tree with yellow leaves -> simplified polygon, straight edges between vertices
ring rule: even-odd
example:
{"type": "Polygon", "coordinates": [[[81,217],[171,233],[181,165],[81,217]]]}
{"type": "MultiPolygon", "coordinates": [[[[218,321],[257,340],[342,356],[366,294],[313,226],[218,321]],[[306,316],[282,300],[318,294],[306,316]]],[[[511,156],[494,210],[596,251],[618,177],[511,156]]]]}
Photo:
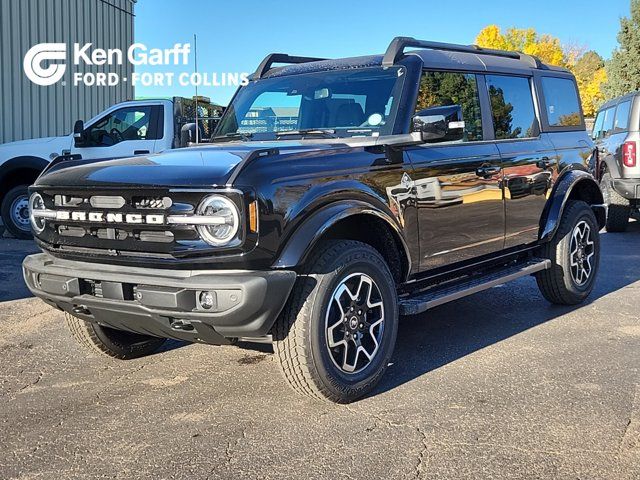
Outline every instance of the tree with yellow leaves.
{"type": "Polygon", "coordinates": [[[568,68],[575,74],[582,101],[585,116],[593,116],[598,107],[604,99],[602,87],[606,80],[606,74],[602,58],[596,52],[587,52],[583,54],[583,49],[573,46],[563,47],[559,39],[547,34],[539,34],[532,28],[525,29],[509,28],[503,33],[498,25],[489,25],[480,31],[476,39],[476,44],[482,47],[505,50],[516,51],[535,56],[545,63],[568,68]]]}
{"type": "Polygon", "coordinates": [[[476,39],[476,44],[482,47],[516,51],[539,57],[543,62],[555,65],[565,66],[566,62],[565,53],[559,40],[551,35],[540,35],[532,28],[525,29],[509,28],[503,33],[497,25],[490,25],[481,30],[476,39]]]}

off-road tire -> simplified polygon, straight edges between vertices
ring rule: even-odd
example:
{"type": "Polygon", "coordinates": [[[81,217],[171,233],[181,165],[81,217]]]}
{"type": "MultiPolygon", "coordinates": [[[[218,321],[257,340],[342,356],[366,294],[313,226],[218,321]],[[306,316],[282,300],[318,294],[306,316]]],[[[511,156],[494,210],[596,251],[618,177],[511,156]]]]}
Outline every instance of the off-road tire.
{"type": "Polygon", "coordinates": [[[600,184],[608,209],[606,228],[608,232],[623,232],[627,229],[631,212],[630,202],[616,191],[613,186],[613,181],[609,172],[605,172],[602,177],[600,184]]]}
{"type": "Polygon", "coordinates": [[[68,313],[65,313],[66,322],[73,337],[83,348],[87,352],[94,355],[100,355],[122,360],[127,360],[146,356],[155,352],[162,346],[166,339],[157,337],[122,331],[100,326],[80,319],[68,313]]]}
{"type": "Polygon", "coordinates": [[[558,229],[553,239],[542,246],[541,257],[551,259],[551,268],[536,273],[537,284],[543,296],[551,303],[562,305],[576,305],[585,300],[592,291],[599,266],[600,250],[600,240],[598,223],[592,210],[588,204],[582,201],[572,201],[567,202],[559,223],[558,229]],[[592,271],[584,285],[578,285],[571,276],[571,238],[575,227],[582,221],[586,222],[593,232],[594,252],[592,271]]]}
{"type": "Polygon", "coordinates": [[[21,196],[26,196],[28,200],[28,185],[19,185],[10,189],[2,199],[2,203],[0,207],[0,211],[5,228],[16,238],[21,239],[28,239],[32,238],[31,230],[23,230],[12,220],[11,209],[14,200],[21,196]]]}
{"type": "Polygon", "coordinates": [[[346,240],[334,240],[323,243],[313,254],[300,274],[288,301],[273,329],[274,351],[285,378],[296,392],[318,399],[339,403],[349,403],[371,391],[380,380],[387,368],[397,336],[398,310],[396,286],[388,266],[378,251],[364,243],[346,240]],[[345,373],[333,363],[327,346],[326,317],[333,293],[338,285],[355,272],[364,273],[374,280],[380,292],[384,308],[384,328],[378,351],[368,365],[358,373],[345,373]]]}

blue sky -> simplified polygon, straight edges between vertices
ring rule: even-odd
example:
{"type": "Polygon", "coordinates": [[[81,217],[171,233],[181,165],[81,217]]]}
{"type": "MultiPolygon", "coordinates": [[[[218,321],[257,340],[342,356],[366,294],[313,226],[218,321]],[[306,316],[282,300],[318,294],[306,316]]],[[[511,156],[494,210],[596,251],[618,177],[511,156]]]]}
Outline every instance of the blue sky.
{"type": "MultiPolygon", "coordinates": [[[[306,56],[337,57],[383,53],[392,37],[400,35],[445,42],[472,43],[478,31],[488,24],[496,24],[502,27],[534,28],[540,33],[553,34],[563,42],[583,45],[608,58],[615,47],[620,17],[628,15],[630,0],[538,0],[531,2],[460,0],[447,2],[428,0],[372,0],[368,1],[324,0],[315,2],[300,0],[247,0],[234,2],[210,0],[138,0],[135,9],[135,40],[150,47],[169,48],[175,43],[191,43],[195,32],[198,37],[198,64],[200,72],[252,72],[264,56],[271,52],[282,52],[306,56]]],[[[136,86],[136,96],[193,96],[193,87],[150,87],[136,86]]],[[[214,101],[226,104],[236,87],[200,88],[199,94],[207,95],[214,101]]],[[[137,72],[154,71],[152,67],[138,67],[137,72]]],[[[185,71],[181,65],[176,71],[185,71]]]]}

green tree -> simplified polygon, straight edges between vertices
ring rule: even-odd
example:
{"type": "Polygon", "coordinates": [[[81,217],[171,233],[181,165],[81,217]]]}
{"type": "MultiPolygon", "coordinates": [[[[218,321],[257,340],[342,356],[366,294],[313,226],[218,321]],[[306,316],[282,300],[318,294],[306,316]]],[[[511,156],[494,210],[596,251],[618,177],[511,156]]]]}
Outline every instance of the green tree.
{"type": "Polygon", "coordinates": [[[621,27],[617,37],[620,47],[613,52],[611,60],[607,62],[606,67],[608,81],[604,88],[604,93],[607,98],[613,98],[633,91],[640,90],[640,0],[631,0],[631,14],[629,18],[622,18],[620,21],[621,27]]]}

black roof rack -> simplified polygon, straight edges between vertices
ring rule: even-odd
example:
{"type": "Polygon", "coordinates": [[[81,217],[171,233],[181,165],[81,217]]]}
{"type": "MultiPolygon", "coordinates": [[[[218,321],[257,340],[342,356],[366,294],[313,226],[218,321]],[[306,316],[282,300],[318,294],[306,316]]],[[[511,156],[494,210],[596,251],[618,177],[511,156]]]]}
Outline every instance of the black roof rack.
{"type": "Polygon", "coordinates": [[[266,56],[255,71],[249,78],[253,80],[262,78],[266,72],[270,70],[275,63],[290,64],[299,64],[317,61],[327,60],[323,58],[292,56],[287,54],[277,53],[273,53],[266,56]]]}
{"type": "Polygon", "coordinates": [[[395,37],[391,42],[384,55],[382,65],[387,67],[394,65],[403,54],[405,48],[411,47],[427,49],[488,55],[510,58],[527,61],[535,68],[541,68],[542,64],[536,57],[518,52],[492,49],[483,48],[476,45],[462,45],[420,40],[410,37],[395,37]]]}

